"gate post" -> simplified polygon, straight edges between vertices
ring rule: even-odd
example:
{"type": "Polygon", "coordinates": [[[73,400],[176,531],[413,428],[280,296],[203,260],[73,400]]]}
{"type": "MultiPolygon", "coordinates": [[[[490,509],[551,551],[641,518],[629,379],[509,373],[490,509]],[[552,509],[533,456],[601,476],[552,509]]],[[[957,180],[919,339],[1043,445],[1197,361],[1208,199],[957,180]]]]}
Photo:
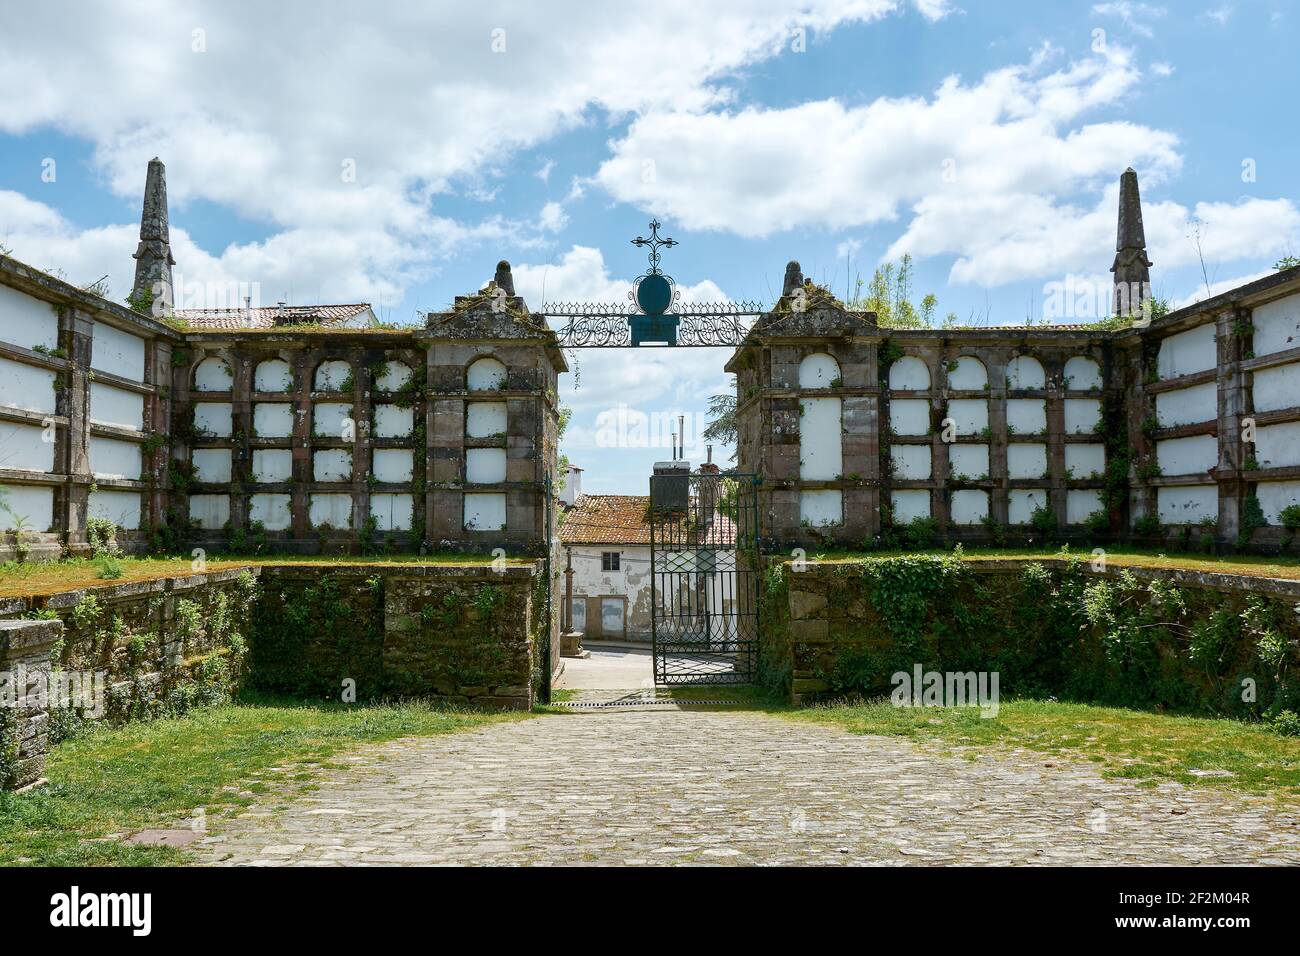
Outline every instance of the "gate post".
{"type": "Polygon", "coordinates": [[[804,281],[797,262],[788,264],[783,293],[775,308],[762,316],[725,367],[736,376],[737,471],[760,475],[759,507],[768,540],[773,548],[859,546],[876,535],[880,527],[880,394],[878,348],[882,339],[873,313],[850,311],[826,289],[804,281]]]}

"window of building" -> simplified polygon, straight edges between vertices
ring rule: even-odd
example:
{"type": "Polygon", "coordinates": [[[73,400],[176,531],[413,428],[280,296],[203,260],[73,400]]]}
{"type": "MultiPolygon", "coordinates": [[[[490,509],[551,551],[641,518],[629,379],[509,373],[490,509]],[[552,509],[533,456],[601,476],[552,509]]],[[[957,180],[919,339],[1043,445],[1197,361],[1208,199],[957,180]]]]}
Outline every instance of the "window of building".
{"type": "Polygon", "coordinates": [[[602,552],[601,559],[602,567],[602,571],[616,571],[620,570],[620,552],[602,552]]]}

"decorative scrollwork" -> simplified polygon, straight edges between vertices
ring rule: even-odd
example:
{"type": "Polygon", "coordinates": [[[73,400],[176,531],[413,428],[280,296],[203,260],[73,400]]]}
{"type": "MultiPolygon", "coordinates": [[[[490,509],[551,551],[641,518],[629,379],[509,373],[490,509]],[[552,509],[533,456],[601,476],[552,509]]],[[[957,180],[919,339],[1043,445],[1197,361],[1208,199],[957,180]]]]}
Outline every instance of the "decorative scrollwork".
{"type": "Polygon", "coordinates": [[[631,337],[627,318],[622,315],[589,315],[585,316],[569,315],[566,323],[555,331],[561,348],[600,348],[625,347],[629,345],[631,337]]]}
{"type": "Polygon", "coordinates": [[[703,347],[740,345],[746,340],[752,321],[742,321],[760,316],[767,311],[758,301],[714,303],[681,303],[681,295],[673,279],[660,270],[660,248],[670,248],[678,244],[674,239],[659,236],[660,222],[651,220],[649,239],[639,236],[631,242],[636,246],[649,248],[649,269],[635,281],[627,303],[545,303],[539,317],[559,322],[555,330],[560,345],[565,348],[620,347],[645,343],[703,347]]]}
{"type": "MultiPolygon", "coordinates": [[[[574,311],[545,313],[547,318],[562,320],[555,330],[559,344],[565,348],[625,347],[632,344],[629,320],[640,313],[612,311],[618,307],[592,307],[592,311],[584,313],[574,311]]],[[[743,310],[739,308],[714,309],[706,313],[701,306],[677,315],[676,345],[690,347],[738,346],[746,340],[754,317],[763,314],[756,310],[743,310]]]]}
{"type": "Polygon", "coordinates": [[[677,330],[677,345],[682,346],[739,346],[748,334],[750,323],[742,321],[738,313],[724,315],[682,315],[677,330]]]}

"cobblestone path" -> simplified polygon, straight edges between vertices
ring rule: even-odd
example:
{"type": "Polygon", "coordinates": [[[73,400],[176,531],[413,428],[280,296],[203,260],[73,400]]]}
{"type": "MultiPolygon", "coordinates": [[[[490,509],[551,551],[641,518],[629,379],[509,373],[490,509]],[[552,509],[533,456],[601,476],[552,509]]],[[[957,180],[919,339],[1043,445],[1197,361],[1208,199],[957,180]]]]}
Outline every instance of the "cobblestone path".
{"type": "Polygon", "coordinates": [[[1196,864],[1300,864],[1300,812],[1274,809],[1262,798],[1169,783],[1153,788],[1101,777],[1093,767],[1026,752],[983,754],[973,761],[899,738],[864,736],[754,713],[631,710],[536,717],[452,735],[389,742],[332,758],[350,769],[324,771],[318,790],[295,796],[267,794],[241,816],[221,822],[195,848],[198,862],[231,865],[568,864],[1196,864]]]}

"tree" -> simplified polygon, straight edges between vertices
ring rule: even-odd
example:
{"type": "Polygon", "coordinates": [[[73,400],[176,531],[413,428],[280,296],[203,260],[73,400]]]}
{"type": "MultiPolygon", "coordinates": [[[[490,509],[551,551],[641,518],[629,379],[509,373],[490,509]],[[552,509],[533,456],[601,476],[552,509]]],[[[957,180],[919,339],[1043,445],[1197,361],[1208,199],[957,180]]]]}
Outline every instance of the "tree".
{"type": "MultiPolygon", "coordinates": [[[[888,328],[933,328],[938,302],[937,296],[931,292],[922,298],[918,307],[912,300],[913,259],[906,253],[897,264],[886,262],[875,269],[869,281],[864,282],[860,276],[856,280],[854,293],[847,304],[850,310],[875,312],[878,326],[888,328]]],[[[945,322],[946,327],[956,323],[956,314],[949,314],[945,322]]]]}
{"type": "MultiPolygon", "coordinates": [[[[570,465],[570,461],[566,453],[559,453],[557,459],[558,480],[553,492],[557,494],[566,487],[570,465]]],[[[562,441],[565,432],[572,418],[572,407],[561,404],[558,411],[557,448],[562,441]]]]}

